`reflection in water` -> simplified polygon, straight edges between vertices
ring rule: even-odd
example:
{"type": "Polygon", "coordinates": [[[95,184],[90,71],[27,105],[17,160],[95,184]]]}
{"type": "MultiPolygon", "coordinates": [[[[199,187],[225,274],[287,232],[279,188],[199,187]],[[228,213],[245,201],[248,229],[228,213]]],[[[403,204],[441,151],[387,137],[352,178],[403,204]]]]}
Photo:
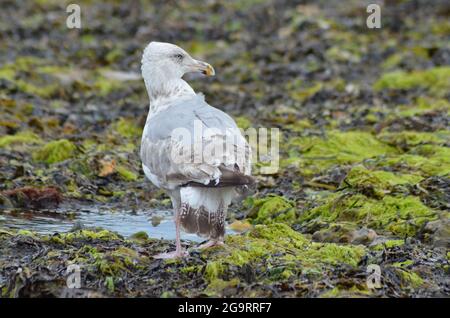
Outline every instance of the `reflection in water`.
{"type": "MultiPolygon", "coordinates": [[[[173,221],[172,213],[167,211],[153,211],[149,214],[143,212],[135,213],[110,212],[90,211],[84,210],[73,214],[69,218],[66,214],[59,212],[12,212],[0,211],[0,227],[15,229],[24,229],[37,232],[41,234],[52,234],[56,232],[66,232],[72,229],[74,225],[80,223],[86,227],[101,227],[118,233],[126,237],[140,231],[144,231],[152,238],[175,240],[175,225],[173,221]],[[154,222],[156,218],[159,222],[154,222]]],[[[182,239],[199,242],[205,240],[193,234],[182,233],[182,239]]]]}

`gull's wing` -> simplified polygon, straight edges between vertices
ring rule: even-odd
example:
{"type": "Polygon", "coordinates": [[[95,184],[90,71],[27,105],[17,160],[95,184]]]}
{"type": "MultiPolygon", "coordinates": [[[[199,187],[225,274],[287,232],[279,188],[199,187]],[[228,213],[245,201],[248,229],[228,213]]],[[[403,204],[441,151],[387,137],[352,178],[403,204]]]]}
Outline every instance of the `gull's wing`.
{"type": "Polygon", "coordinates": [[[189,99],[185,99],[171,105],[148,119],[143,134],[141,146],[141,157],[145,173],[154,184],[160,187],[171,189],[181,185],[194,184],[205,186],[231,186],[247,184],[253,182],[250,176],[251,170],[251,149],[232,118],[223,112],[207,104],[201,94],[189,99]]]}

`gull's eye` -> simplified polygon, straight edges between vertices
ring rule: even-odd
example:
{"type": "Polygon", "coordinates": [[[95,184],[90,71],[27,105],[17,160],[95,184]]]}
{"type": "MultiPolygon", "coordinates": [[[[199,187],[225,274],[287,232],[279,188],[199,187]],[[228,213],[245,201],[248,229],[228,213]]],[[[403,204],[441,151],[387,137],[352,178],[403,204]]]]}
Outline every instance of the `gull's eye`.
{"type": "Polygon", "coordinates": [[[173,58],[176,60],[178,61],[176,62],[181,62],[183,60],[184,56],[181,54],[176,54],[172,56],[174,57],[173,58]]]}

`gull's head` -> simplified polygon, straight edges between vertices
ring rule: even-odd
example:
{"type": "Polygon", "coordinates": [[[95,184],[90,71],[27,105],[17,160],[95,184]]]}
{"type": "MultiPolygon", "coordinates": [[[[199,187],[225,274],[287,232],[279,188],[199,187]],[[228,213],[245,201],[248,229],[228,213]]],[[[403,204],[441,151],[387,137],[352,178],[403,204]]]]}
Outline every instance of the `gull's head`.
{"type": "Polygon", "coordinates": [[[142,58],[142,74],[145,80],[150,76],[157,77],[160,79],[170,80],[175,79],[180,79],[184,74],[192,72],[199,72],[210,77],[215,74],[213,67],[208,63],[194,59],[183,49],[173,44],[160,42],[150,42],[145,49],[142,58]]]}

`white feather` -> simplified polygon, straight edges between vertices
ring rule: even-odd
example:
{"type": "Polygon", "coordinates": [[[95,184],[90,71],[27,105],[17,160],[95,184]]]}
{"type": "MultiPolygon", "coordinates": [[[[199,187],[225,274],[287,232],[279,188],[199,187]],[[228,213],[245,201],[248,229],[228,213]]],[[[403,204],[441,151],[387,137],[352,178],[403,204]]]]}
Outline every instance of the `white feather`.
{"type": "Polygon", "coordinates": [[[223,207],[228,207],[235,194],[235,190],[231,187],[217,188],[195,187],[182,187],[180,190],[181,198],[181,202],[190,204],[188,205],[194,209],[197,209],[202,206],[209,212],[215,212],[219,210],[219,205],[223,204],[223,207]]]}

